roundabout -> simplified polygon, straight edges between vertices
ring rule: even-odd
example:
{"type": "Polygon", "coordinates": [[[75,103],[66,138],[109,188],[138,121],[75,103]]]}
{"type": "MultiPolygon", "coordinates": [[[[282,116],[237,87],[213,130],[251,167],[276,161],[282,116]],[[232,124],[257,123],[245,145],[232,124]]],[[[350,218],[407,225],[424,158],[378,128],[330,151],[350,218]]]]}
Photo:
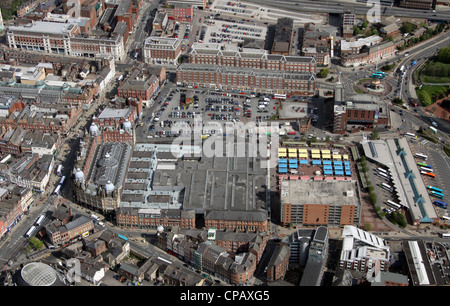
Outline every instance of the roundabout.
{"type": "Polygon", "coordinates": [[[353,90],[358,93],[371,94],[371,95],[380,96],[385,96],[389,95],[392,91],[392,86],[384,79],[371,78],[369,79],[363,79],[353,86],[353,90]]]}

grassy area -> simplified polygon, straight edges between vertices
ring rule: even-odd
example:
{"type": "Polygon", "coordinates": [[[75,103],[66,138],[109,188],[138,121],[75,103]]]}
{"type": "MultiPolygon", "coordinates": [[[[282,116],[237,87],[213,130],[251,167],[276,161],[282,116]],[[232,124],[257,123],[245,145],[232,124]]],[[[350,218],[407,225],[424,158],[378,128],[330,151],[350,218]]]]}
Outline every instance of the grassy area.
{"type": "Polygon", "coordinates": [[[433,104],[438,96],[443,93],[450,89],[450,86],[445,86],[441,85],[437,86],[428,85],[424,85],[420,88],[422,89],[417,88],[416,91],[418,97],[421,102],[424,106],[427,106],[433,104]]]}
{"type": "Polygon", "coordinates": [[[438,139],[434,133],[429,129],[419,129],[418,133],[424,138],[429,140],[435,143],[438,143],[438,139]]]}
{"type": "Polygon", "coordinates": [[[359,80],[357,84],[359,85],[364,82],[366,81],[370,81],[374,79],[370,78],[365,78],[360,80],[359,80]]]}
{"type": "Polygon", "coordinates": [[[21,0],[4,0],[0,1],[0,7],[4,20],[8,20],[13,19],[13,18],[16,14],[17,7],[22,4],[23,1],[21,0]]]}
{"type": "Polygon", "coordinates": [[[421,82],[424,83],[450,83],[450,77],[439,77],[429,76],[422,74],[421,78],[421,82]]]}
{"type": "Polygon", "coordinates": [[[444,146],[444,151],[446,154],[446,155],[450,157],[450,147],[448,146],[444,146]]]}

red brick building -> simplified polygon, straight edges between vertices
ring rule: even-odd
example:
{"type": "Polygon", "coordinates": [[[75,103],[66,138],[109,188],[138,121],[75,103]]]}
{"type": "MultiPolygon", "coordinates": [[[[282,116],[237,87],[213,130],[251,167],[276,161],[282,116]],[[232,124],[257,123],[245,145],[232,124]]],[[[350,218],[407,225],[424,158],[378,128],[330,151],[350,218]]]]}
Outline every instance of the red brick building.
{"type": "Polygon", "coordinates": [[[217,87],[225,89],[250,90],[257,92],[268,93],[294,94],[306,96],[311,96],[315,94],[316,88],[316,83],[315,74],[311,73],[301,73],[285,72],[277,70],[249,69],[233,67],[222,67],[215,65],[180,64],[177,69],[177,84],[184,84],[190,86],[213,87],[217,87]]]}
{"type": "Polygon", "coordinates": [[[194,4],[184,3],[178,3],[174,4],[174,12],[173,10],[174,16],[174,20],[184,22],[192,22],[194,14],[193,5],[194,4]]]}
{"type": "Polygon", "coordinates": [[[208,44],[194,43],[191,51],[189,55],[189,62],[195,64],[206,64],[231,67],[258,69],[275,70],[288,72],[309,73],[317,73],[317,62],[314,58],[307,56],[287,56],[275,54],[270,54],[265,50],[249,48],[243,48],[239,49],[230,47],[223,49],[221,44],[208,44]]]}
{"type": "Polygon", "coordinates": [[[0,152],[6,154],[11,154],[16,155],[20,153],[21,151],[21,147],[24,137],[27,132],[27,131],[23,129],[19,127],[13,130],[12,129],[7,131],[2,135],[1,134],[0,145],[0,152]]]}
{"type": "Polygon", "coordinates": [[[128,228],[151,229],[155,229],[160,225],[166,228],[170,228],[177,227],[181,229],[191,229],[195,228],[195,212],[175,209],[146,209],[136,208],[122,207],[116,211],[116,220],[118,225],[124,227],[128,228]]]}
{"type": "Polygon", "coordinates": [[[205,214],[205,228],[215,228],[219,230],[245,231],[254,232],[258,231],[260,232],[264,232],[268,230],[268,220],[266,212],[250,211],[210,211],[205,214]]]}
{"type": "Polygon", "coordinates": [[[118,92],[118,96],[122,98],[132,98],[144,100],[146,101],[151,99],[152,96],[156,93],[159,88],[160,84],[160,80],[157,76],[153,75],[148,76],[148,75],[137,69],[136,69],[119,85],[118,92]]]}
{"type": "Polygon", "coordinates": [[[181,41],[177,38],[168,38],[164,37],[150,36],[145,40],[143,49],[144,61],[149,64],[156,65],[178,65],[178,59],[181,54],[181,41]]]}

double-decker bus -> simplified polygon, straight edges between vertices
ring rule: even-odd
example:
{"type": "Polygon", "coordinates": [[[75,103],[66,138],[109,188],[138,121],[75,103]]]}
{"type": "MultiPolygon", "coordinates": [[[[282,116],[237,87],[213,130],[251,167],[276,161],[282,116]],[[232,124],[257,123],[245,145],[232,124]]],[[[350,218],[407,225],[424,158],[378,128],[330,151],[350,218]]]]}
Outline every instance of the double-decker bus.
{"type": "Polygon", "coordinates": [[[402,208],[401,207],[401,205],[394,202],[390,200],[387,200],[386,203],[387,204],[392,207],[398,209],[402,208]]]}
{"type": "Polygon", "coordinates": [[[447,209],[448,205],[447,203],[437,200],[434,200],[433,204],[437,206],[442,208],[447,209]]]}
{"type": "Polygon", "coordinates": [[[432,186],[427,186],[427,189],[435,191],[441,193],[443,193],[443,190],[439,188],[432,186]]]}
{"type": "Polygon", "coordinates": [[[438,132],[436,128],[432,126],[429,126],[429,129],[433,131],[433,133],[437,134],[436,133],[438,132]]]}
{"type": "Polygon", "coordinates": [[[442,199],[444,198],[444,194],[439,192],[434,191],[430,191],[430,194],[434,197],[438,197],[436,198],[442,199]]]}
{"type": "Polygon", "coordinates": [[[415,153],[415,156],[419,158],[424,159],[426,161],[428,158],[428,156],[421,153],[415,153]]]}

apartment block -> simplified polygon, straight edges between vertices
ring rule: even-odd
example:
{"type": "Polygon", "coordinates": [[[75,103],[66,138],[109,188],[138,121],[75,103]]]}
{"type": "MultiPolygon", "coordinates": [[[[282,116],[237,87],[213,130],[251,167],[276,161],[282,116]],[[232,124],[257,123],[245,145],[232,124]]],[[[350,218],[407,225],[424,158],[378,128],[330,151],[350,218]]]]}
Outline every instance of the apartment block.
{"type": "Polygon", "coordinates": [[[343,245],[339,261],[339,266],[343,269],[359,271],[370,275],[373,274],[377,274],[381,271],[388,271],[390,256],[390,248],[385,240],[351,225],[346,225],[342,232],[343,245]]]}

